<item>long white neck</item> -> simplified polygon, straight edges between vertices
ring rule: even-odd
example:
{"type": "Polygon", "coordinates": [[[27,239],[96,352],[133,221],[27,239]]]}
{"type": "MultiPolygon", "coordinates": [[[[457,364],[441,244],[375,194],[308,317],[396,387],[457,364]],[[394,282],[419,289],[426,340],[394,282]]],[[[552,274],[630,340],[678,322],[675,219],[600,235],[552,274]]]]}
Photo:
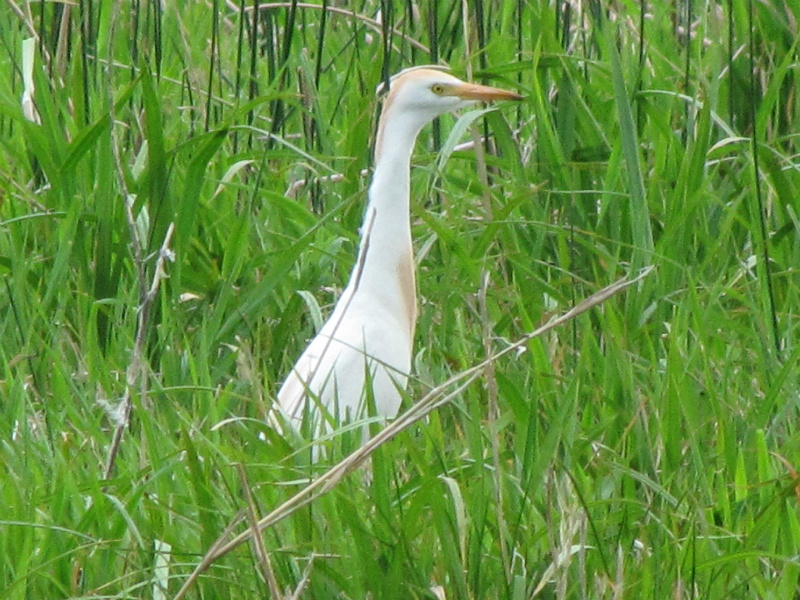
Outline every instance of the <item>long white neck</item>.
{"type": "Polygon", "coordinates": [[[410,223],[410,158],[416,138],[424,122],[411,122],[392,113],[393,105],[389,104],[382,115],[377,134],[375,154],[376,162],[361,234],[359,257],[346,291],[355,299],[361,293],[367,294],[369,298],[400,317],[408,328],[409,335],[413,336],[417,312],[415,275],[410,223]]]}

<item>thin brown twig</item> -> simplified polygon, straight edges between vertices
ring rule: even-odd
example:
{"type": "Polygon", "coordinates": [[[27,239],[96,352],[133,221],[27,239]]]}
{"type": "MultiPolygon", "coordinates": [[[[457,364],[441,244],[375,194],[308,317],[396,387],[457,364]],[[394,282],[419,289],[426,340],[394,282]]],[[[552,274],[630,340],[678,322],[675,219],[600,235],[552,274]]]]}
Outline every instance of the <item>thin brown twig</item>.
{"type": "Polygon", "coordinates": [[[33,22],[30,11],[30,6],[28,2],[24,3],[25,9],[24,10],[12,0],[7,0],[7,4],[9,5],[20,21],[24,23],[25,27],[30,35],[38,41],[39,39],[39,35],[33,22]]]}
{"type": "MultiPolygon", "coordinates": [[[[470,135],[474,144],[474,152],[478,177],[482,185],[482,193],[481,198],[484,211],[484,219],[491,222],[493,212],[492,207],[491,196],[489,192],[489,182],[488,171],[486,163],[486,153],[482,142],[484,138],[481,134],[476,122],[472,121],[469,126],[470,135]]],[[[469,81],[473,81],[473,72],[472,65],[470,61],[471,54],[471,42],[472,38],[469,26],[470,21],[469,16],[469,8],[467,0],[462,0],[462,13],[463,35],[465,49],[466,67],[466,76],[469,81]]]]}
{"type": "MultiPolygon", "coordinates": [[[[504,513],[503,487],[501,481],[499,431],[497,425],[499,414],[498,392],[494,360],[485,365],[483,376],[485,380],[488,399],[488,426],[491,448],[494,483],[495,487],[497,508],[496,513],[498,529],[503,533],[507,533],[507,526],[504,513]]],[[[486,301],[490,278],[490,272],[485,270],[482,275],[481,284],[478,295],[478,305],[481,322],[484,351],[486,357],[493,354],[491,336],[492,329],[486,301]]],[[[508,553],[508,549],[504,541],[505,536],[500,536],[499,541],[501,558],[507,585],[511,585],[512,575],[511,561],[508,553]]]]}
{"type": "MultiPolygon", "coordinates": [[[[157,295],[162,280],[168,277],[164,264],[167,260],[174,261],[174,255],[169,247],[174,230],[174,223],[170,223],[156,260],[152,281],[149,287],[145,284],[144,290],[140,289],[140,301],[137,312],[136,334],[130,363],[126,371],[126,386],[124,394],[115,412],[116,425],[106,462],[103,478],[107,481],[112,474],[124,432],[129,424],[133,400],[133,389],[138,386],[138,396],[141,405],[147,406],[148,374],[148,366],[145,357],[145,349],[149,319],[150,308],[157,295]]],[[[131,209],[132,201],[127,201],[126,210],[131,228],[132,242],[134,249],[134,255],[138,255],[141,261],[141,247],[131,209]]],[[[135,260],[137,272],[141,281],[146,267],[144,263],[135,260]]]]}
{"type": "Polygon", "coordinates": [[[330,491],[347,475],[361,466],[376,449],[424,418],[433,411],[454,399],[476,379],[480,376],[487,365],[525,346],[532,340],[571,320],[604,302],[645,278],[655,269],[651,266],[641,271],[635,276],[617,281],[585,299],[568,311],[558,316],[472,367],[455,375],[432,390],[413,406],[353,452],[258,521],[256,527],[251,527],[225,542],[231,527],[220,537],[206,553],[175,596],[173,600],[181,600],[205,570],[220,558],[251,539],[255,535],[288,517],[330,491]]]}
{"type": "MultiPolygon", "coordinates": [[[[261,535],[255,535],[253,538],[257,558],[262,570],[264,578],[267,582],[271,597],[275,600],[281,600],[282,596],[272,566],[269,556],[264,545],[263,539],[261,535]]],[[[252,494],[250,485],[243,465],[238,462],[237,467],[245,494],[247,503],[247,518],[251,529],[257,527],[257,508],[252,494]]]]}
{"type": "Polygon", "coordinates": [[[312,570],[316,554],[312,554],[309,559],[309,561],[303,573],[303,575],[294,592],[287,600],[299,600],[303,592],[304,592],[310,581],[310,577],[312,570]]]}

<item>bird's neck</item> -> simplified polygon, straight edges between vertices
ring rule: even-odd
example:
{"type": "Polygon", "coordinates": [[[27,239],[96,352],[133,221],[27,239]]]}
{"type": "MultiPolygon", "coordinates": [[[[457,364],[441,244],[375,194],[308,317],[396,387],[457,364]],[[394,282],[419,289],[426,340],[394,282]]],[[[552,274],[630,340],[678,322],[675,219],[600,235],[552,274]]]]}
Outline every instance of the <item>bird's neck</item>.
{"type": "Polygon", "coordinates": [[[410,223],[410,160],[413,147],[422,125],[403,123],[401,119],[393,119],[391,113],[384,112],[379,126],[375,154],[376,158],[373,179],[369,189],[369,195],[361,237],[359,257],[348,287],[354,296],[362,292],[367,294],[403,320],[412,336],[416,321],[416,286],[410,223]]]}

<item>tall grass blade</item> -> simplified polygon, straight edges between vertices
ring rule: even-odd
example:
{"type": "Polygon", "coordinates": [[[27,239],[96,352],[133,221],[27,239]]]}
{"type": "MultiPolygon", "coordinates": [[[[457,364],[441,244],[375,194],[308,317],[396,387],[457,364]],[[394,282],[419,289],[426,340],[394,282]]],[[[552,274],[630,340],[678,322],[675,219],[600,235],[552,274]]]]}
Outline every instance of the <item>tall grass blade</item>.
{"type": "Polygon", "coordinates": [[[631,267],[634,272],[652,263],[654,246],[649,211],[639,153],[639,141],[634,125],[629,95],[626,89],[620,58],[612,32],[611,27],[606,34],[606,47],[611,63],[614,97],[620,129],[620,139],[628,177],[628,189],[630,204],[633,253],[631,260],[631,267]]]}

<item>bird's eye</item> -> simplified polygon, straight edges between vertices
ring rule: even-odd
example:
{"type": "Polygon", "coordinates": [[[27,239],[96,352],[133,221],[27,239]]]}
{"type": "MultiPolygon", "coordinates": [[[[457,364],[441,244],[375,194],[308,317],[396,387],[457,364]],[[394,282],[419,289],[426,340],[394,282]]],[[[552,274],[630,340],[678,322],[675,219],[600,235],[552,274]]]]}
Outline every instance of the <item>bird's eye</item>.
{"type": "Polygon", "coordinates": [[[438,95],[440,95],[444,93],[444,86],[441,84],[433,84],[431,88],[432,92],[438,95]]]}

